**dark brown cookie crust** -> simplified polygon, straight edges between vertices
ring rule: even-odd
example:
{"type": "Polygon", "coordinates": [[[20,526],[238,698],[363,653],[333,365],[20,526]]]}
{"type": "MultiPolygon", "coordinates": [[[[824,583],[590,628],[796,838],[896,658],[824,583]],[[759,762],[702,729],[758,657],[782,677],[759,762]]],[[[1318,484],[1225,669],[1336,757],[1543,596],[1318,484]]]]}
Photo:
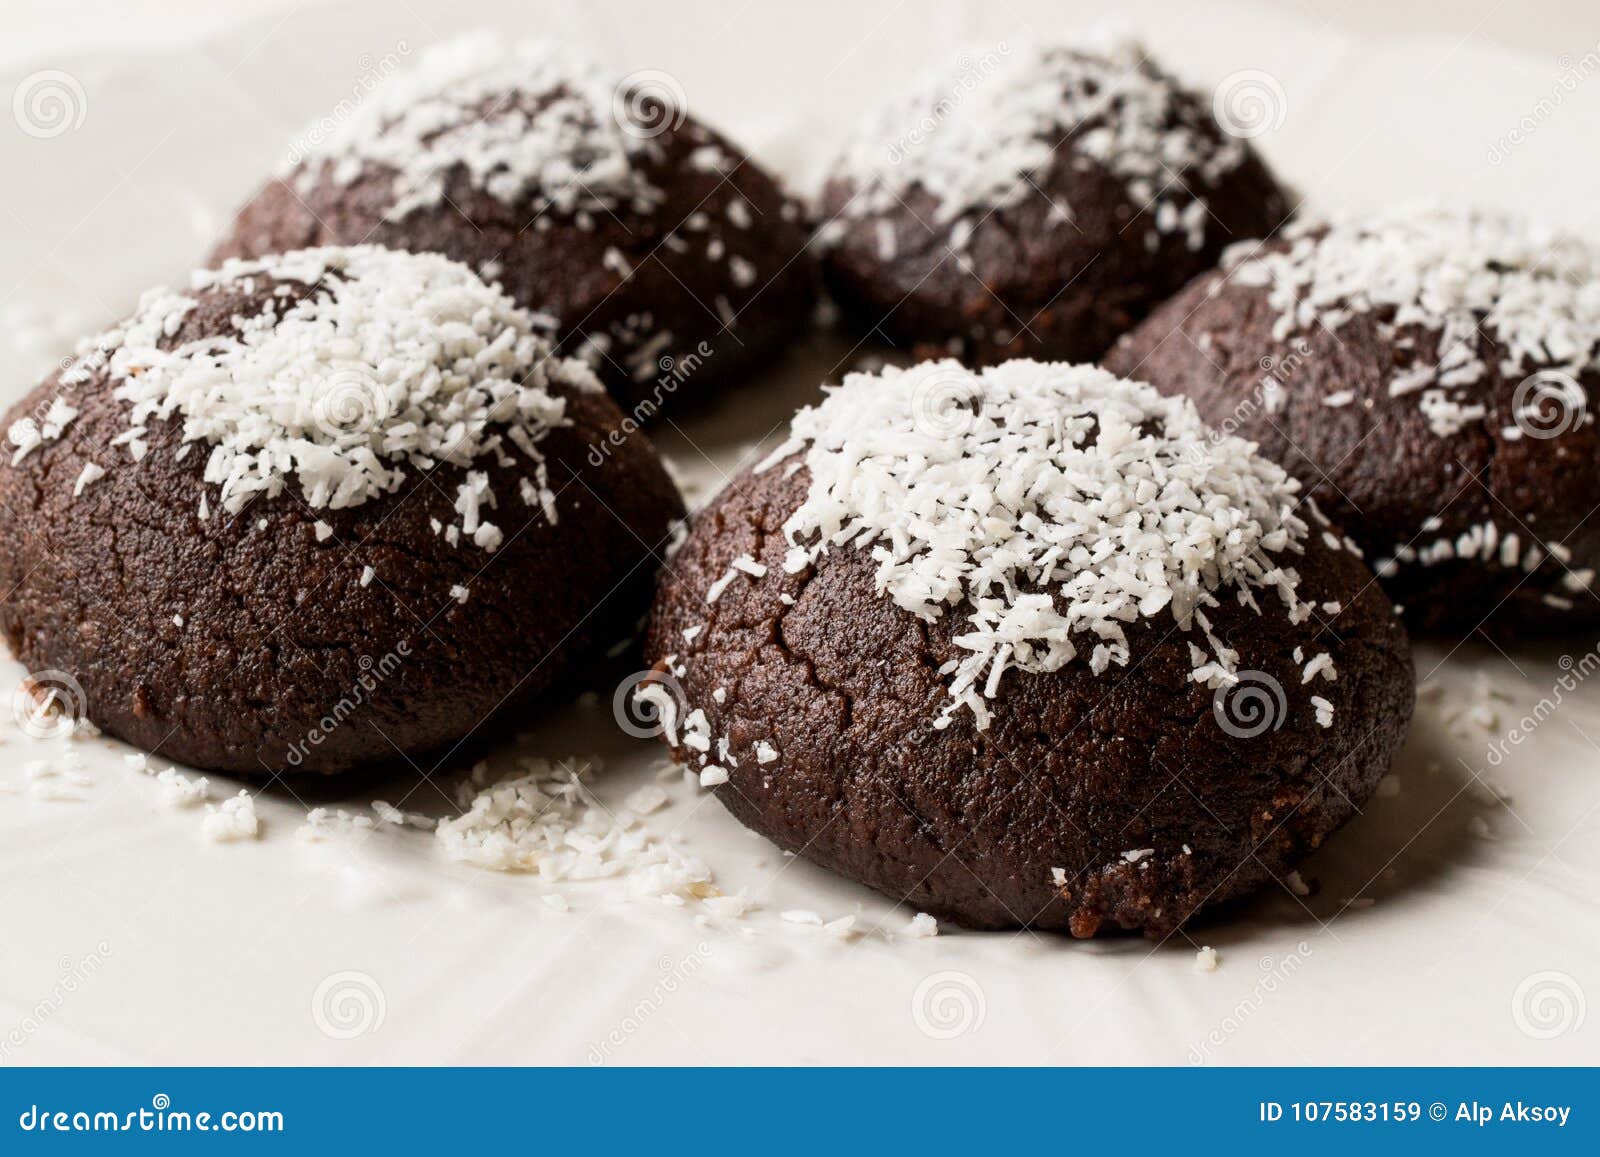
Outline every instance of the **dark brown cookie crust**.
{"type": "Polygon", "coordinates": [[[330,178],[331,161],[311,160],[285,178],[270,180],[243,208],[209,258],[214,265],[229,257],[251,258],[308,247],[369,243],[416,252],[436,252],[467,264],[527,308],[555,317],[559,353],[578,356],[592,337],[608,346],[593,365],[621,407],[641,422],[688,397],[709,394],[769,358],[809,326],[820,282],[803,214],[769,174],[713,130],[689,117],[653,141],[660,151],[642,159],[644,177],[665,195],[652,212],[589,210],[593,228],[580,228],[571,215],[537,211],[531,202],[511,205],[479,189],[459,167],[445,175],[446,203],[388,222],[383,215],[395,204],[393,169],[370,167],[348,185],[330,178]],[[690,162],[694,151],[714,147],[737,163],[727,174],[690,162]],[[744,286],[730,273],[733,258],[748,262],[753,274],[744,286]],[[607,261],[608,250],[621,254],[632,274],[607,261]],[[730,209],[750,222],[742,228],[729,220],[730,209]],[[655,349],[649,344],[664,332],[673,340],[655,349]],[[309,189],[299,185],[308,165],[309,189]]]}
{"type": "Polygon", "coordinates": [[[1213,713],[1213,692],[1192,681],[1186,635],[1162,621],[1142,621],[1128,629],[1135,665],[1094,677],[1082,662],[1050,675],[1008,674],[987,732],[963,712],[942,732],[932,724],[949,699],[939,665],[959,653],[952,640],[966,625],[956,612],[928,625],[875,593],[871,557],[844,548],[798,575],[784,575],[782,523],[805,498],[807,471],[785,479],[782,468],[742,476],[704,511],[663,577],[646,638],[647,658],[680,674],[682,712],[701,709],[737,764],[716,794],[741,821],[786,848],[920,910],[975,928],[1033,927],[1086,936],[1117,928],[1167,935],[1197,911],[1279,879],[1351,815],[1385,772],[1407,729],[1413,701],[1413,676],[1406,635],[1360,561],[1315,539],[1298,565],[1305,597],[1345,601],[1342,611],[1294,629],[1274,607],[1261,617],[1227,600],[1212,615],[1218,634],[1239,652],[1239,669],[1266,672],[1283,688],[1287,712],[1280,729],[1243,739],[1225,734],[1213,713]],[[1333,655],[1339,679],[1303,684],[1296,648],[1333,655]],[[742,553],[769,567],[763,580],[738,575],[708,607],[707,590],[742,553]],[[1312,694],[1335,704],[1333,727],[1315,724],[1312,694]],[[764,740],[778,751],[778,760],[761,764],[754,748],[764,740]],[[1155,852],[1130,864],[1121,853],[1145,847],[1155,852]],[[1052,884],[1052,868],[1064,869],[1065,885],[1052,884]],[[682,632],[704,623],[690,643],[682,632]]]}
{"type": "MultiPolygon", "coordinates": [[[[524,463],[502,468],[491,453],[479,461],[500,501],[493,514],[506,539],[492,555],[466,542],[452,549],[430,523],[459,521],[452,504],[464,471],[444,464],[398,491],[350,509],[313,511],[304,505],[295,481],[276,499],[258,499],[234,517],[217,507],[216,487],[202,483],[208,447],[198,444],[179,462],[177,423],[151,423],[148,454],[137,464],[109,441],[128,428],[127,411],[100,373],[66,395],[82,412],[62,434],[15,465],[0,465],[0,499],[10,542],[0,554],[0,628],[16,657],[32,671],[60,669],[81,683],[92,722],[138,747],[196,767],[245,774],[406,768],[408,759],[447,748],[491,720],[515,714],[593,651],[631,632],[647,606],[658,548],[683,506],[653,450],[643,436],[609,438],[624,418],[603,394],[567,393],[570,424],[541,440],[559,513],[555,527],[517,496],[524,463]],[[78,473],[91,461],[107,469],[104,476],[73,497],[78,473]],[[319,518],[334,531],[320,543],[314,527],[319,518]],[[465,604],[450,597],[456,584],[469,588],[465,604]],[[203,521],[197,510],[205,493],[211,509],[203,521]],[[369,586],[359,582],[367,565],[376,572],[369,586]]],[[[236,293],[208,292],[170,341],[176,344],[223,331],[231,314],[260,307],[236,293]]],[[[14,408],[4,421],[41,411],[58,392],[56,373],[14,408]]]]}
{"type": "MultiPolygon", "coordinates": [[[[1418,327],[1403,328],[1399,338],[1414,345],[1404,352],[1381,332],[1379,314],[1357,314],[1334,335],[1322,326],[1280,340],[1272,331],[1280,310],[1266,301],[1266,292],[1215,272],[1202,276],[1125,337],[1103,360],[1111,372],[1191,397],[1208,425],[1258,441],[1262,453],[1296,475],[1328,514],[1346,527],[1375,567],[1402,547],[1421,549],[1440,539],[1454,540],[1489,520],[1522,538],[1566,544],[1570,560],[1545,559],[1531,571],[1502,564],[1498,557],[1400,563],[1379,578],[1410,623],[1423,630],[1461,632],[1481,627],[1496,634],[1585,626],[1600,621],[1600,599],[1561,587],[1567,571],[1600,566],[1600,524],[1586,518],[1600,492],[1600,432],[1583,422],[1556,438],[1508,440],[1514,389],[1527,374],[1504,375],[1501,350],[1480,330],[1478,356],[1488,371],[1470,392],[1490,409],[1485,419],[1447,438],[1433,433],[1413,396],[1390,397],[1387,384],[1397,365],[1438,360],[1438,337],[1418,327]],[[1283,407],[1274,414],[1264,404],[1263,381],[1282,383],[1283,407]],[[1355,392],[1350,404],[1330,408],[1323,398],[1346,390],[1355,392]],[[1551,594],[1571,601],[1570,610],[1546,603],[1551,594]]],[[[1591,374],[1581,381],[1593,413],[1600,381],[1591,374]]]]}
{"type": "Polygon", "coordinates": [[[1131,201],[1122,180],[1096,163],[1084,168],[1069,142],[1095,125],[1085,123],[1056,147],[1054,164],[1031,178],[1039,192],[1014,205],[989,212],[970,212],[958,220],[972,229],[962,253],[950,253],[955,223],[935,226],[938,199],[919,186],[890,212],[858,218],[842,211],[858,190],[849,177],[837,174],[824,186],[823,217],[842,230],[825,257],[826,288],[858,329],[878,331],[889,343],[923,357],[953,355],[970,364],[983,365],[1025,356],[1041,360],[1089,361],[1099,357],[1114,340],[1199,273],[1212,267],[1227,244],[1270,235],[1290,216],[1290,201],[1252,150],[1240,166],[1211,184],[1196,172],[1184,175],[1188,189],[1209,203],[1202,246],[1190,250],[1181,232],[1158,232],[1152,208],[1131,201]],[[894,256],[886,261],[879,250],[880,222],[887,222],[895,236],[894,256]],[[1057,198],[1073,207],[1071,224],[1052,216],[1057,198]]]}

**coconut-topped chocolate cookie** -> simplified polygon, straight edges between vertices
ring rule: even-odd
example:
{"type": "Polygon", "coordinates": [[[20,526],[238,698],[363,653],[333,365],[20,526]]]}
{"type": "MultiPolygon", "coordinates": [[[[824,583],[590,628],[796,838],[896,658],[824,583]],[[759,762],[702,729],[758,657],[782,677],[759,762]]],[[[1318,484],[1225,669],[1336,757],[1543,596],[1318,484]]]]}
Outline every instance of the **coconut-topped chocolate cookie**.
{"type": "Polygon", "coordinates": [[[1375,216],[1296,224],[1267,247],[1242,246],[1228,253],[1224,270],[1202,277],[1125,339],[1107,358],[1109,368],[1191,396],[1206,419],[1258,441],[1267,455],[1283,463],[1350,532],[1407,616],[1424,627],[1456,630],[1575,626],[1600,620],[1600,600],[1591,589],[1600,557],[1600,528],[1588,517],[1600,488],[1600,455],[1592,404],[1600,377],[1600,247],[1495,214],[1410,205],[1375,216]]]}
{"type": "Polygon", "coordinates": [[[713,389],[774,352],[807,324],[818,281],[799,207],[741,149],[687,115],[683,90],[665,73],[643,72],[618,80],[568,48],[542,41],[510,42],[478,34],[423,53],[415,67],[397,73],[329,129],[318,125],[295,147],[288,170],[267,184],[242,210],[214,257],[255,256],[315,245],[371,242],[416,251],[436,251],[466,263],[531,309],[549,316],[562,354],[584,356],[624,407],[647,419],[676,396],[713,389]]]}
{"type": "Polygon", "coordinates": [[[1099,356],[1114,339],[1215,260],[1228,243],[1269,234],[1288,216],[1289,202],[1248,143],[1220,128],[1209,101],[1186,89],[1151,61],[1137,43],[1103,45],[1016,44],[969,52],[863,122],[834,167],[823,192],[828,287],[859,325],[877,329],[896,345],[946,351],[969,362],[986,363],[1021,356],[1086,360],[1099,356]]]}
{"type": "Polygon", "coordinates": [[[673,750],[743,822],[792,850],[922,910],[976,927],[1033,926],[1086,936],[1114,927],[1168,933],[1203,906],[1243,894],[1285,873],[1350,815],[1383,775],[1409,724],[1413,679],[1405,633],[1359,557],[1300,497],[1298,484],[1244,441],[1208,430],[1189,403],[1091,367],[1013,361],[975,373],[948,361],[850,377],[794,420],[791,440],[727,488],[697,519],[657,593],[646,645],[661,677],[642,692],[673,750]]]}
{"type": "Polygon", "coordinates": [[[658,545],[682,504],[647,441],[626,433],[624,419],[584,364],[555,357],[535,318],[463,266],[441,257],[362,247],[303,251],[198,273],[187,290],[149,292],[129,319],[91,341],[5,417],[11,453],[0,467],[0,499],[11,543],[0,554],[0,630],[27,668],[64,674],[90,721],[138,746],[196,766],[243,773],[332,772],[422,758],[525,704],[593,650],[625,636],[645,608],[658,545]]]}

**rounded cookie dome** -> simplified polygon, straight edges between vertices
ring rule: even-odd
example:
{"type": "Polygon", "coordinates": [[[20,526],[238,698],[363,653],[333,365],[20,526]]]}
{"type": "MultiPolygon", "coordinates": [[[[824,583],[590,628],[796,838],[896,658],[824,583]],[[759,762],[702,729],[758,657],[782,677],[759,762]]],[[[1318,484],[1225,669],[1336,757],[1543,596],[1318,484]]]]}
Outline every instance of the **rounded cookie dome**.
{"type": "Polygon", "coordinates": [[[131,318],[82,346],[73,365],[50,376],[5,418],[13,454],[0,467],[0,498],[11,543],[0,555],[0,631],[29,670],[60,672],[80,686],[88,719],[129,743],[195,766],[240,773],[335,772],[423,757],[522,707],[593,650],[631,631],[648,602],[656,546],[683,507],[647,440],[624,434],[624,420],[585,365],[554,357],[531,316],[466,268],[441,257],[362,247],[303,251],[197,274],[187,292],[151,291],[131,318]]]}
{"type": "Polygon", "coordinates": [[[268,182],[241,210],[213,258],[252,257],[310,246],[371,242],[405,250],[438,252],[467,264],[528,308],[548,316],[561,353],[587,359],[622,406],[644,421],[677,396],[710,392],[773,353],[808,324],[818,284],[800,208],[744,151],[685,113],[685,94],[666,73],[637,73],[619,82],[568,48],[542,41],[506,42],[482,34],[441,45],[389,79],[332,128],[313,126],[290,156],[290,170],[268,182]]]}
{"type": "Polygon", "coordinates": [[[1112,927],[1167,934],[1196,912],[1288,872],[1356,809],[1386,770],[1409,725],[1413,680],[1406,635],[1360,560],[1299,496],[1296,483],[1242,441],[1208,431],[1189,403],[1089,367],[1014,361],[976,373],[948,361],[851,377],[795,419],[788,443],[735,481],[700,515],[662,578],[646,645],[661,677],[645,689],[676,757],[698,770],[736,817],[791,850],[917,908],[976,928],[1035,927],[1088,936],[1112,927]]]}
{"type": "Polygon", "coordinates": [[[1124,42],[1105,47],[1026,43],[971,52],[864,121],[835,165],[824,189],[826,276],[830,291],[862,328],[877,328],[897,345],[947,353],[980,365],[1017,357],[1089,361],[1194,275],[1212,266],[1227,243],[1270,234],[1289,214],[1289,201],[1247,142],[1223,131],[1206,100],[1185,89],[1153,63],[1138,44],[1124,42]]]}
{"type": "Polygon", "coordinates": [[[1201,277],[1110,351],[1107,367],[1192,398],[1206,420],[1261,443],[1262,451],[1288,468],[1357,542],[1408,620],[1426,629],[1495,630],[1572,627],[1600,620],[1600,597],[1591,589],[1600,558],[1600,527],[1589,517],[1600,482],[1600,444],[1592,406],[1600,383],[1600,247],[1498,215],[1413,205],[1369,217],[1298,223],[1268,245],[1231,249],[1221,270],[1201,277]]]}

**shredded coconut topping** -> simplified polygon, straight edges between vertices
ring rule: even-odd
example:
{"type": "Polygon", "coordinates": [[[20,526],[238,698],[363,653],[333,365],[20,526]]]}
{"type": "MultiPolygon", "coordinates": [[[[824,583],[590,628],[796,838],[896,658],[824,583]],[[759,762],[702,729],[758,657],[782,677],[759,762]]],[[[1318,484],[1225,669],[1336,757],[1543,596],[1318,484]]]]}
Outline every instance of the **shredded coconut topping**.
{"type": "MultiPolygon", "coordinates": [[[[223,509],[235,514],[257,495],[277,497],[293,474],[309,507],[349,508],[401,487],[408,466],[422,471],[444,462],[465,467],[484,456],[526,460],[530,486],[547,495],[547,473],[536,443],[566,420],[566,400],[552,385],[588,392],[601,389],[588,368],[554,357],[533,316],[457,262],[366,246],[307,250],[196,273],[193,296],[159,290],[146,294],[134,318],[85,345],[77,364],[60,381],[69,391],[104,369],[118,399],[128,403],[129,426],[141,433],[152,421],[181,418],[183,442],[210,444],[204,480],[219,485],[223,509]],[[273,289],[260,313],[234,316],[230,332],[173,344],[181,321],[210,293],[256,294],[273,289]]],[[[478,511],[495,503],[475,472],[473,502],[465,508],[466,531],[481,548],[493,549],[499,538],[478,525],[478,511]]]]}
{"type": "Polygon", "coordinates": [[[1298,573],[1271,556],[1300,553],[1309,527],[1295,513],[1299,485],[1242,439],[1212,435],[1187,399],[1164,397],[1147,385],[1121,380],[1095,367],[1015,361],[975,372],[948,361],[848,376],[819,404],[796,415],[789,440],[756,468],[762,471],[802,451],[811,481],[806,499],[784,524],[790,547],[784,570],[796,574],[837,546],[871,551],[879,588],[900,607],[930,622],[959,606],[971,628],[955,641],[971,655],[945,665],[953,702],[939,720],[942,727],[959,706],[969,707],[982,727],[1007,669],[1049,673],[1072,661],[1086,643],[1093,672],[1130,661],[1126,625],[1167,613],[1185,631],[1198,628],[1210,650],[1192,649],[1193,678],[1215,688],[1236,679],[1236,654],[1214,635],[1205,612],[1230,590],[1240,604],[1262,612],[1256,594],[1273,591],[1293,623],[1306,620],[1313,607],[1297,596],[1298,573]]]}
{"type": "Polygon", "coordinates": [[[1456,211],[1428,205],[1410,205],[1372,216],[1296,221],[1283,230],[1284,248],[1262,250],[1256,242],[1236,244],[1224,256],[1224,265],[1238,283],[1268,288],[1268,300],[1279,312],[1274,333],[1280,340],[1320,324],[1335,334],[1356,315],[1370,315],[1402,354],[1386,385],[1390,396],[1414,395],[1433,432],[1444,438],[1483,420],[1489,410],[1479,385],[1490,368],[1481,359],[1483,332],[1495,340],[1503,377],[1519,379],[1538,369],[1574,376],[1600,369],[1600,247],[1495,213],[1456,211]],[[1415,328],[1438,337],[1436,358],[1405,331],[1415,328]]]}
{"type": "MultiPolygon", "coordinates": [[[[1193,249],[1203,242],[1207,210],[1174,175],[1195,174],[1207,183],[1238,167],[1248,155],[1242,142],[1219,132],[1209,109],[1153,65],[1138,42],[1102,38],[1096,43],[1004,45],[962,53],[955,68],[939,69],[905,97],[869,115],[852,138],[837,169],[859,186],[847,214],[861,217],[887,211],[916,186],[937,197],[936,220],[948,224],[967,213],[1014,205],[1039,192],[1028,179],[1055,163],[1058,152],[1078,168],[1103,167],[1123,182],[1131,202],[1150,211],[1160,233],[1185,232],[1193,249]]],[[[1055,215],[1071,220],[1074,207],[1057,201],[1055,215]]]]}
{"type": "MultiPolygon", "coordinates": [[[[449,175],[464,171],[473,187],[509,204],[531,203],[531,214],[625,208],[648,213],[662,197],[640,172],[637,160],[661,147],[653,139],[684,114],[670,91],[621,90],[605,72],[567,47],[537,40],[509,42],[486,31],[448,42],[423,53],[416,66],[387,80],[329,133],[316,132],[307,161],[331,160],[330,178],[348,185],[374,164],[393,171],[394,203],[385,216],[398,221],[417,209],[442,204],[449,175]]],[[[318,167],[308,164],[297,179],[302,186],[317,179],[318,167]]]]}

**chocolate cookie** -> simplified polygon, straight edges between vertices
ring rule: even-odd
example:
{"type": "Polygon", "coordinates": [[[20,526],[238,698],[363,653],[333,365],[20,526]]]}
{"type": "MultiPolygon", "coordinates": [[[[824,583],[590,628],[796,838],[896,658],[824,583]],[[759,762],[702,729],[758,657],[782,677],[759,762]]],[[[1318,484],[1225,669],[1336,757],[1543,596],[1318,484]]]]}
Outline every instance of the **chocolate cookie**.
{"type": "Polygon", "coordinates": [[[823,192],[829,290],[856,323],[924,356],[945,352],[977,365],[1019,356],[1088,361],[1196,274],[1211,267],[1229,242],[1269,235],[1289,215],[1289,201],[1251,147],[1219,126],[1208,101],[1183,88],[1129,42],[1108,48],[1002,44],[991,51],[973,52],[865,122],[836,164],[823,192]]]}
{"type": "Polygon", "coordinates": [[[469,265],[528,308],[550,316],[561,353],[588,359],[621,405],[642,422],[677,396],[706,393],[737,379],[808,325],[819,281],[799,206],[739,148],[686,114],[683,90],[665,73],[641,72],[617,82],[559,45],[471,37],[436,48],[372,93],[328,132],[314,127],[293,151],[291,171],[270,181],[243,209],[213,258],[250,257],[317,245],[366,243],[444,254],[469,265]]]}
{"type": "Polygon", "coordinates": [[[682,504],[647,441],[622,434],[624,419],[585,365],[553,357],[527,311],[446,258],[361,247],[307,251],[197,274],[189,292],[150,292],[130,319],[82,348],[74,365],[51,376],[6,416],[13,455],[0,469],[0,498],[10,542],[0,554],[0,628],[15,655],[48,685],[69,685],[90,721],[137,746],[198,767],[241,773],[340,772],[372,765],[399,766],[456,743],[495,717],[517,711],[588,654],[630,632],[646,608],[659,545],[682,504]]]}
{"type": "Polygon", "coordinates": [[[700,515],[662,580],[646,639],[661,676],[639,693],[673,749],[743,822],[790,850],[927,912],[977,928],[1034,927],[1085,936],[1117,928],[1167,935],[1204,906],[1242,895],[1290,871],[1371,793],[1406,733],[1414,694],[1406,634],[1362,562],[1298,495],[1296,483],[1241,441],[1204,428],[1190,403],[1089,368],[1015,361],[974,374],[949,361],[849,377],[818,406],[796,416],[790,442],[730,486],[700,515]]]}
{"type": "Polygon", "coordinates": [[[1600,620],[1600,600],[1591,589],[1600,557],[1600,525],[1589,516],[1600,491],[1600,450],[1591,403],[1600,384],[1600,248],[1493,215],[1410,206],[1371,218],[1297,224],[1266,247],[1231,250],[1223,269],[1202,277],[1121,342],[1105,359],[1110,369],[1191,396],[1207,421],[1260,443],[1263,453],[1286,466],[1363,548],[1371,565],[1410,621],[1426,629],[1509,631],[1580,626],[1600,620]]]}

